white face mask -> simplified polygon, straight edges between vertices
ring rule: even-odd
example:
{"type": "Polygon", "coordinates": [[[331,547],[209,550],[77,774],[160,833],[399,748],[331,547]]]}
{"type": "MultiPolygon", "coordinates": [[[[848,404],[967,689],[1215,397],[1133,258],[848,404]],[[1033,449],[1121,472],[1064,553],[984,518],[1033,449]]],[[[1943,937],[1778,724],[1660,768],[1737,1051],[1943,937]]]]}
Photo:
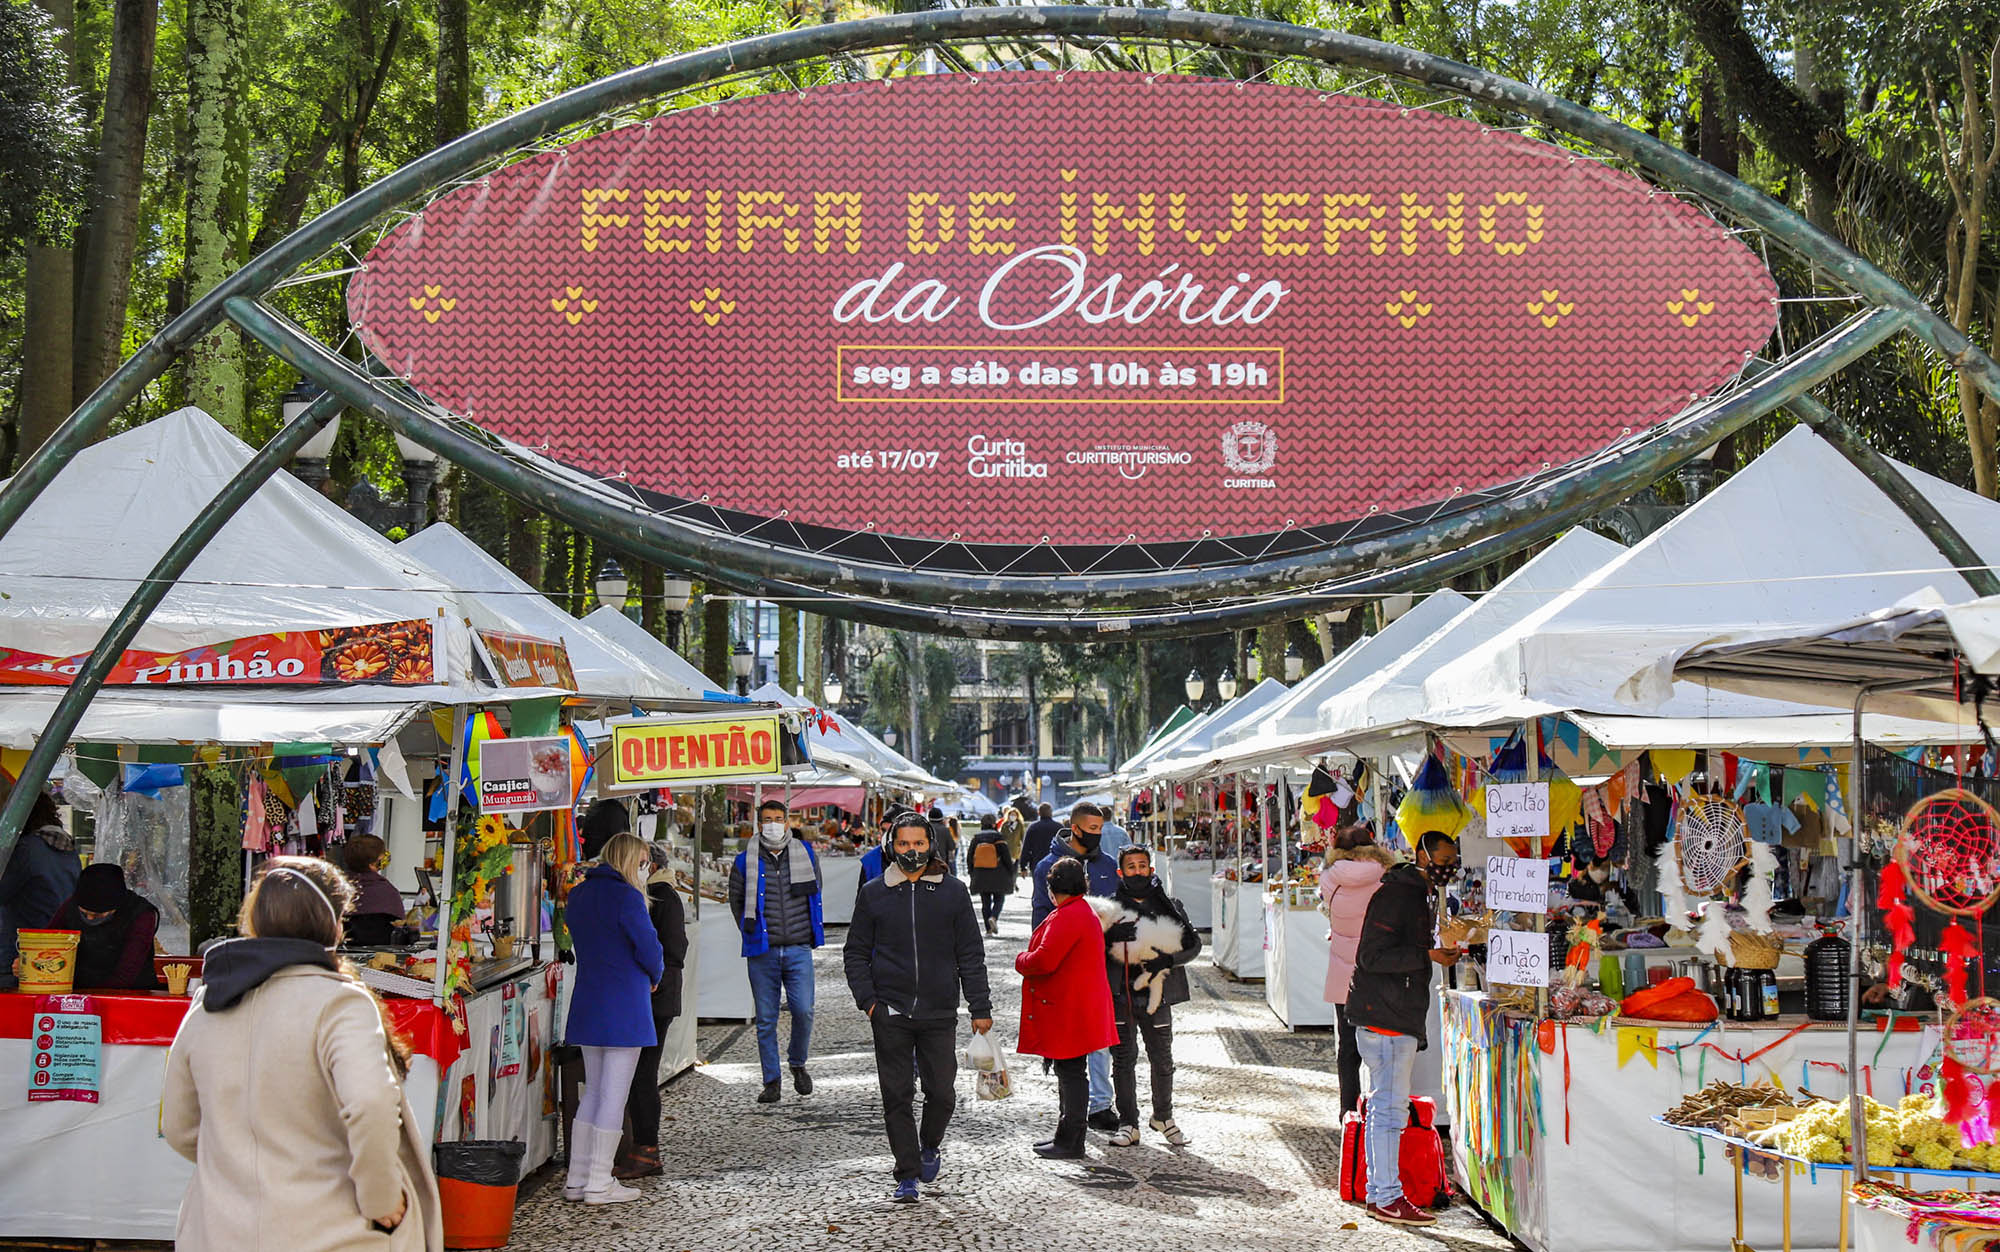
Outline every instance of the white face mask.
{"type": "Polygon", "coordinates": [[[789,835],[786,826],[780,822],[765,822],[760,827],[760,838],[764,845],[771,848],[781,847],[789,835]]]}
{"type": "Polygon", "coordinates": [[[1594,868],[1588,871],[1588,876],[1591,881],[1597,883],[1604,883],[1608,878],[1608,871],[1601,868],[1594,868]]]}

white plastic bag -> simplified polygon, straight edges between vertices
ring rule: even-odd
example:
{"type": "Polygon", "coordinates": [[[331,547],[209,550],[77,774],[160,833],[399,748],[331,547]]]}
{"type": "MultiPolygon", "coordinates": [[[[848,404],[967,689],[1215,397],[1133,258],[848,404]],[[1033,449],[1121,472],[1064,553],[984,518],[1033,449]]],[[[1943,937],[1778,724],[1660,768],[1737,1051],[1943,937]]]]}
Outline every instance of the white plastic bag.
{"type": "Polygon", "coordinates": [[[1010,1074],[1006,1066],[1004,1052],[989,1032],[974,1032],[961,1057],[963,1065],[975,1074],[975,1091],[980,1100],[997,1100],[1007,1098],[1013,1094],[1010,1074]]]}

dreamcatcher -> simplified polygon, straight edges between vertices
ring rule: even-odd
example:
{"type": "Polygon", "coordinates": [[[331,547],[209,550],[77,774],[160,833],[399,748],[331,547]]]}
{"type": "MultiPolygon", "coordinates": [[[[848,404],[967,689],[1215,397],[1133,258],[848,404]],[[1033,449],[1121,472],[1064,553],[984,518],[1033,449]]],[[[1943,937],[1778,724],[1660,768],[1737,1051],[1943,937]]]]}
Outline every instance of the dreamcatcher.
{"type": "Polygon", "coordinates": [[[1742,808],[1729,799],[1699,795],[1690,797],[1681,808],[1675,842],[1680,881],[1688,894],[1711,897],[1721,893],[1730,878],[1747,863],[1747,823],[1742,808]]]}
{"type": "Polygon", "coordinates": [[[1992,1143],[1996,1133],[1996,1120],[2000,1120],[2000,1083],[1993,1080],[2000,1071],[2000,1001],[1982,996],[1960,1005],[1946,1021],[1942,1046],[1941,1076],[1944,1105],[1943,1120],[1957,1128],[1968,1147],[1992,1143]]]}
{"type": "Polygon", "coordinates": [[[1910,893],[1927,906],[1952,918],[1940,938],[1939,949],[1944,958],[1944,974],[1949,1003],[1962,1009],[1967,999],[1967,959],[1979,956],[1979,945],[1960,923],[1960,918],[1981,916],[2000,894],[2000,814],[1976,794],[1954,787],[1921,799],[1905,814],[1890,863],[1882,868],[1877,895],[1892,942],[1887,972],[1891,987],[1901,983],[1904,953],[1914,940],[1914,912],[1905,896],[1910,893]]]}

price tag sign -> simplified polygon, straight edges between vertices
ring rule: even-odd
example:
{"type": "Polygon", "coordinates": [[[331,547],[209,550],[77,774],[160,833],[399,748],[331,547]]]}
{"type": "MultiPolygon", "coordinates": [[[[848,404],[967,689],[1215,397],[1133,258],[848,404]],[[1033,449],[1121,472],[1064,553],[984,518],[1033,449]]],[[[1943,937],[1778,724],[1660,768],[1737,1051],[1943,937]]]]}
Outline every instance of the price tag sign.
{"type": "Polygon", "coordinates": [[[67,1101],[99,1103],[101,1064],[101,1021],[91,997],[84,995],[47,995],[38,997],[32,1023],[28,1102],[67,1101]]]}
{"type": "Polygon", "coordinates": [[[1549,880],[1549,860],[1504,856],[1490,856],[1487,861],[1485,900],[1487,907],[1501,911],[1544,913],[1548,912],[1549,880]]]}
{"type": "Polygon", "coordinates": [[[1549,958],[1548,935],[1544,933],[1494,930],[1489,935],[1487,945],[1487,977],[1489,982],[1503,985],[1545,987],[1549,982],[1549,958]]]}
{"type": "Polygon", "coordinates": [[[1498,839],[1545,839],[1549,834],[1549,785],[1545,782],[1515,784],[1492,783],[1486,789],[1486,835],[1498,839]]]}

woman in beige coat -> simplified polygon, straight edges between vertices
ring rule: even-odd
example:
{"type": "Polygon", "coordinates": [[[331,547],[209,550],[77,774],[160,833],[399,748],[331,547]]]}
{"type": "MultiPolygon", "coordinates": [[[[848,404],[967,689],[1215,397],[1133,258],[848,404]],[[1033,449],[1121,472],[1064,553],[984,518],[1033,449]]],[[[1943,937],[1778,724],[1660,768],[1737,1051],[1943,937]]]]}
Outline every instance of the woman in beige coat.
{"type": "Polygon", "coordinates": [[[401,1089],[402,1063],[372,992],[343,969],[333,954],[353,889],[333,866],[312,858],[278,857],[270,861],[245,900],[239,929],[247,937],[216,944],[206,953],[202,988],[168,1054],[160,1127],[170,1146],[197,1166],[180,1210],[175,1242],[179,1251],[284,1249],[288,1252],[346,1252],[359,1249],[433,1252],[443,1244],[437,1189],[425,1143],[401,1089]]]}

